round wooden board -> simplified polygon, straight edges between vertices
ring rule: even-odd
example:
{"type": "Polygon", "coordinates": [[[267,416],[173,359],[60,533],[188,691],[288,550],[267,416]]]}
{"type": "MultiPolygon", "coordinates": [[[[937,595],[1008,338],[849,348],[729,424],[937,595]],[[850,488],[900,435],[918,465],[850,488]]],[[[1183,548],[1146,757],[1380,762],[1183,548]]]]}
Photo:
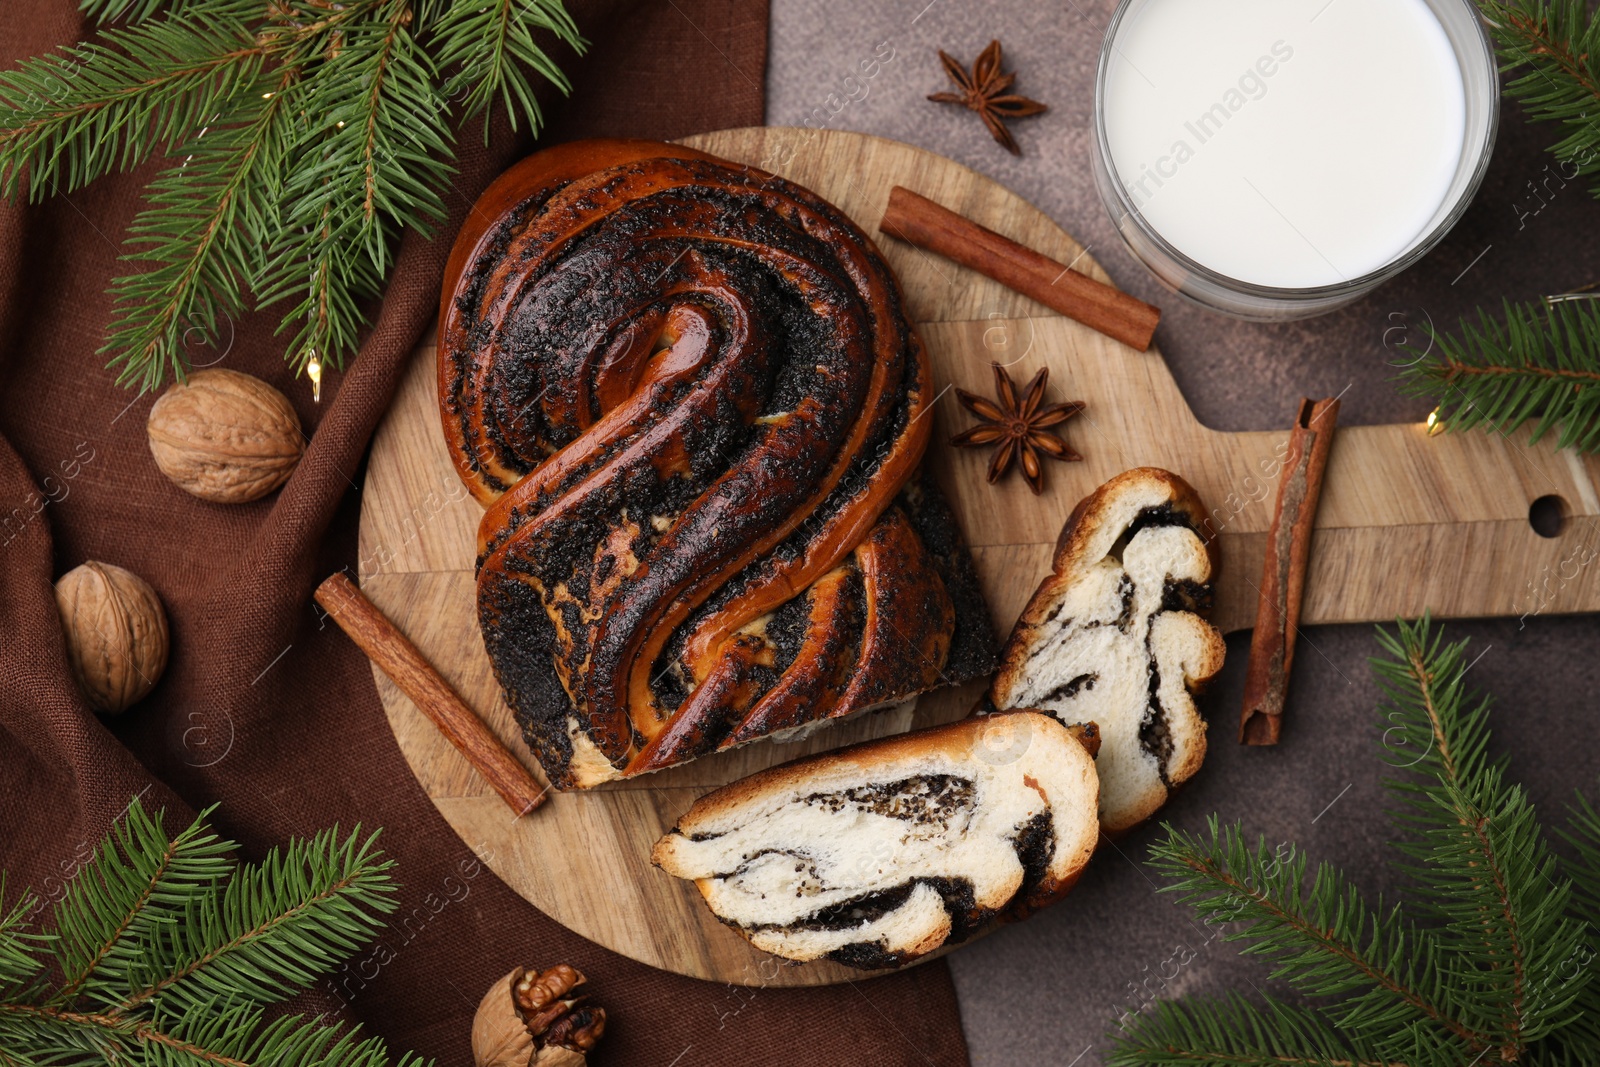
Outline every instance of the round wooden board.
{"type": "MultiPolygon", "coordinates": [[[[686,766],[586,793],[556,795],[535,814],[516,820],[444,738],[379,671],[374,674],[392,729],[414,773],[447,821],[502,879],[557,922],[621,954],[677,973],[744,985],[820,985],[861,977],[861,973],[829,962],[781,966],[713,918],[692,885],[664,875],[647,861],[651,845],[702,793],[753,771],[840,745],[958,718],[971,707],[981,684],[927,696],[916,704],[857,718],[790,745],[761,742],[686,766]]],[[[374,442],[362,501],[359,574],[361,588],[414,642],[516,754],[536,769],[494,681],[475,619],[473,555],[480,508],[462,489],[445,454],[436,401],[432,343],[420,347],[374,442]]],[[[687,142],[724,158],[754,164],[802,184],[836,203],[874,237],[891,185],[904,184],[1095,276],[1105,277],[1078,244],[1033,207],[993,182],[947,159],[892,141],[840,132],[760,128],[706,134],[687,142]]],[[[1001,321],[1053,314],[1001,286],[897,242],[882,244],[904,287],[915,321],[1001,321]]],[[[982,483],[982,462],[966,464],[953,488],[980,503],[993,492],[982,483]]],[[[994,601],[1007,628],[1029,590],[1020,586],[994,601]]],[[[1048,544],[1026,545],[1024,570],[1036,576],[1048,544]]],[[[1092,349],[1113,343],[1060,319],[1092,349]]],[[[982,388],[982,376],[963,383],[982,388]]]]}
{"type": "MultiPolygon", "coordinates": [[[[929,463],[950,498],[971,547],[999,633],[1007,632],[1045,570],[1061,523],[1082,496],[1124,468],[1147,464],[1167,467],[1188,479],[1212,507],[1223,558],[1213,621],[1226,632],[1252,624],[1274,479],[1267,472],[1287,432],[1219,433],[1197,423],[1157,351],[1139,354],[977,274],[897,241],[880,240],[931,356],[939,397],[929,463]],[[990,360],[1010,365],[1018,383],[1049,365],[1051,400],[1085,399],[1088,410],[1063,428],[1085,462],[1049,465],[1045,494],[1035,498],[1016,475],[996,487],[984,483],[988,454],[947,447],[950,431],[970,424],[948,387],[991,393],[990,360]]],[[[376,683],[396,737],[420,783],[459,835],[514,889],[561,924],[623,955],[682,974],[745,985],[818,985],[861,975],[831,963],[780,966],[713,918],[691,884],[670,878],[648,864],[650,846],[700,794],[756,770],[839,745],[960,718],[972,707],[982,683],[925,696],[916,704],[844,722],[791,745],[764,742],[590,793],[558,795],[532,815],[517,820],[425,718],[379,673],[376,683]]],[[[1556,453],[1551,442],[1473,434],[1433,437],[1415,425],[1341,429],[1330,463],[1302,614],[1303,623],[1392,619],[1430,607],[1439,615],[1515,614],[1528,610],[1522,591],[1571,553],[1584,523],[1551,540],[1534,536],[1527,525],[1528,501],[1554,491],[1575,515],[1600,515],[1599,462],[1556,453]]],[[[447,459],[436,402],[433,345],[420,347],[374,442],[363,498],[359,579],[367,595],[401,628],[520,758],[536,769],[494,681],[475,619],[473,556],[480,509],[465,492],[447,459]]],[[[722,157],[770,170],[828,197],[874,237],[891,187],[899,183],[1102,281],[1107,276],[1075,240],[1023,199],[957,163],[903,144],[846,132],[758,128],[703,135],[687,142],[722,157]]],[[[1600,568],[1590,568],[1538,605],[1545,612],[1600,609],[1600,568]]]]}

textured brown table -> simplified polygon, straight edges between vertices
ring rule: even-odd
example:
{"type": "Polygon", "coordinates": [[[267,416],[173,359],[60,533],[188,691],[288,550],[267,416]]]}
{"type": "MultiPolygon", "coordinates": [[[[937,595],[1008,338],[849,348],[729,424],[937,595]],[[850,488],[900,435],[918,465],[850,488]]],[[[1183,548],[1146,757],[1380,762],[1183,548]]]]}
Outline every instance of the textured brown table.
{"type": "MultiPolygon", "coordinates": [[[[1068,0],[1066,4],[900,0],[859,6],[840,0],[774,0],[768,92],[768,122],[861,130],[910,142],[950,156],[1014,188],[1087,244],[1120,286],[1165,308],[1157,341],[1200,420],[1222,430],[1286,427],[1299,397],[1343,394],[1342,425],[1421,419],[1427,406],[1400,398],[1389,382],[1397,347],[1426,320],[1448,325],[1477,304],[1527,299],[1600,281],[1600,206],[1576,185],[1558,186],[1543,147],[1557,139],[1549,128],[1525,126],[1516,107],[1507,107],[1492,168],[1474,206],[1448,239],[1416,269],[1349,309],[1306,323],[1270,326],[1235,323],[1183,304],[1164,292],[1122,248],[1094,192],[1089,163],[1094,66],[1112,0],[1068,0]],[[1001,39],[1019,91],[1051,105],[1049,114],[1013,125],[1025,155],[1015,160],[994,143],[971,113],[923,102],[924,94],[944,88],[936,47],[969,61],[993,37],[1001,39]],[[1542,203],[1528,184],[1548,181],[1542,203]]],[[[1146,829],[1097,862],[1067,903],[952,956],[973,1064],[1042,1063],[1094,1066],[1117,1017],[1151,998],[1267,987],[1266,968],[1201,933],[1185,909],[1161,895],[1141,861],[1155,830],[1146,829]]],[[[1249,635],[1229,640],[1229,666],[1206,699],[1213,751],[1201,776],[1165,813],[1177,825],[1194,828],[1213,810],[1274,841],[1297,840],[1317,858],[1341,862],[1372,893],[1396,884],[1387,861],[1373,684],[1365,662],[1376,648],[1365,626],[1312,628],[1298,653],[1283,745],[1245,751],[1233,742],[1249,635]]],[[[1596,790],[1600,748],[1571,742],[1594,737],[1594,694],[1600,686],[1600,620],[1592,616],[1449,624],[1449,633],[1474,639],[1472,681],[1499,696],[1495,740],[1543,810],[1557,813],[1576,787],[1596,790]]]]}

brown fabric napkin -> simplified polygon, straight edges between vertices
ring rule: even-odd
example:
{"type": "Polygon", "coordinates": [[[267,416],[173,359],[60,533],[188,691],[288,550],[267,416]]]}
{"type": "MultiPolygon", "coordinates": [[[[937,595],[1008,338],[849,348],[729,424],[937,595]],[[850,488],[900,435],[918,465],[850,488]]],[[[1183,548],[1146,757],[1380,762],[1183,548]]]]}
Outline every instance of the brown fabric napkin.
{"type": "MultiPolygon", "coordinates": [[[[193,361],[254,373],[288,394],[312,437],[303,462],[281,493],[235,508],[202,503],[169,484],[152,465],[143,428],[152,400],[117,388],[98,354],[111,311],[106,289],[150,167],[33,208],[0,208],[0,604],[0,860],[13,894],[24,885],[52,897],[136,793],[178,829],[201,807],[219,801],[213,821],[250,856],[330,824],[384,826],[383,846],[399,863],[402,907],[375,947],[303,998],[309,1010],[331,1012],[448,1065],[469,1063],[470,1016],[486,987],[515,964],[569,962],[585,972],[613,1020],[594,1064],[954,1064],[967,1062],[948,970],[937,962],[894,977],[817,990],[744,989],[685,979],[616,956],[563,929],[506,888],[440,818],[403,762],[380,707],[367,661],[309,602],[316,581],[354,560],[365,450],[410,352],[431,320],[449,240],[475,194],[529,146],[501,128],[488,151],[477,126],[463,132],[449,222],[434,242],[409,234],[370,335],[346,373],[329,376],[321,405],[312,404],[308,383],[286,372],[273,314],[231,322],[212,346],[197,342],[193,361]],[[89,558],[125,566],[150,581],[165,603],[172,626],[171,666],[153,695],[118,719],[100,720],[88,712],[69,675],[51,586],[55,577],[89,558]]],[[[666,138],[762,121],[767,7],[756,0],[670,0],[663,4],[568,0],[592,50],[582,62],[561,54],[577,85],[570,103],[554,98],[546,141],[589,134],[666,138]]],[[[84,34],[73,0],[11,0],[0,26],[0,62],[8,66],[84,34]]]]}

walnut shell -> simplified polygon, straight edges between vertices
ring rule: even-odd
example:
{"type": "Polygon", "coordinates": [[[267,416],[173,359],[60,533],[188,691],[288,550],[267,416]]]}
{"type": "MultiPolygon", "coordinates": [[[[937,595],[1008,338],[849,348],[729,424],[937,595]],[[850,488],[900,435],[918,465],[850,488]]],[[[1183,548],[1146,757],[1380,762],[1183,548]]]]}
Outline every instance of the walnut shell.
{"type": "Polygon", "coordinates": [[[519,966],[493,985],[483,998],[475,1015],[472,1032],[473,1057],[477,1067],[584,1067],[587,1053],[603,1035],[607,1017],[604,1010],[588,1004],[581,991],[586,983],[582,974],[564,963],[543,972],[519,966]]]}
{"type": "Polygon", "coordinates": [[[304,437],[298,417],[284,394],[250,375],[223,369],[208,369],[191,374],[185,382],[175,384],[152,406],[147,425],[149,444],[157,466],[175,484],[198,498],[220,503],[242,503],[255,500],[280,487],[290,476],[304,451],[304,437]]]}
{"type": "Polygon", "coordinates": [[[169,635],[167,620],[159,596],[142,578],[118,566],[90,561],[65,574],[54,586],[72,671],[89,704],[99,713],[118,714],[149,693],[164,671],[168,659],[169,635]]]}
{"type": "Polygon", "coordinates": [[[530,1067],[536,1051],[534,1039],[524,1023],[512,996],[511,983],[523,973],[520,967],[494,984],[483,998],[474,1018],[471,1040],[474,1062],[479,1067],[530,1067]]]}

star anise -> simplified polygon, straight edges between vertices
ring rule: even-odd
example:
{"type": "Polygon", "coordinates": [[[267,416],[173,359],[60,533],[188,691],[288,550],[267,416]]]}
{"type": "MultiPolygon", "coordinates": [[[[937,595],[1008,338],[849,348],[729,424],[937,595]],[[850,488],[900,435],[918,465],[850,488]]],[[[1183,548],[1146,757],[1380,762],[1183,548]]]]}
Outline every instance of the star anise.
{"type": "Polygon", "coordinates": [[[961,92],[937,92],[926,97],[930,101],[963,105],[978,114],[996,141],[1014,155],[1021,155],[1020,150],[1003,120],[1027,117],[1046,112],[1047,105],[1008,91],[1016,79],[1015,73],[1001,73],[1002,52],[1000,43],[994,39],[980,54],[974,62],[970,73],[956,60],[942,50],[938,52],[946,74],[961,92]]]}
{"type": "Polygon", "coordinates": [[[1045,432],[1047,428],[1061,424],[1082,411],[1086,405],[1079,400],[1041,407],[1049,376],[1049,368],[1042,368],[1029,383],[1020,402],[1010,376],[1000,364],[992,363],[997,399],[993,402],[957,387],[956,392],[961,404],[984,421],[952,437],[950,444],[961,447],[997,446],[986,479],[993,485],[1010,470],[1013,459],[1017,460],[1034,494],[1041,494],[1043,487],[1043,474],[1039,453],[1061,461],[1078,461],[1083,458],[1054,433],[1045,432]]]}

